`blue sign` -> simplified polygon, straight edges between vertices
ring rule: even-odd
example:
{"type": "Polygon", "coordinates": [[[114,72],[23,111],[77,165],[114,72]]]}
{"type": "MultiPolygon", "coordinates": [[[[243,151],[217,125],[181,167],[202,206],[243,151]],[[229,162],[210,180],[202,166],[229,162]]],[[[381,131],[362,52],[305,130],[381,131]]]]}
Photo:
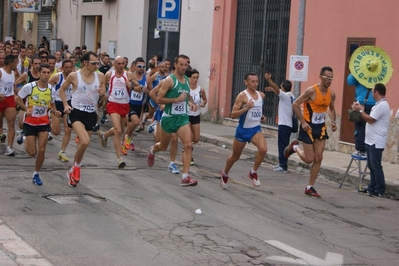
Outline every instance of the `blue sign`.
{"type": "Polygon", "coordinates": [[[158,0],[158,8],[157,19],[160,20],[180,20],[180,16],[181,0],[158,0]]]}

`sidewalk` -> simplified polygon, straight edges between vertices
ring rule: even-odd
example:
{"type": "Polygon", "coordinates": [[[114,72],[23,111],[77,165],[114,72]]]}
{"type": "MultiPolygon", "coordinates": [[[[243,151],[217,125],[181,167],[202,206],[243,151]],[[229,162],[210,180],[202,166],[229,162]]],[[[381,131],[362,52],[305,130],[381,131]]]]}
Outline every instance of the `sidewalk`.
{"type": "MultiPolygon", "coordinates": [[[[235,132],[236,122],[227,120],[225,120],[224,124],[218,124],[205,121],[201,121],[201,135],[200,140],[206,142],[225,147],[227,149],[231,149],[232,144],[235,132]]],[[[325,150],[323,156],[323,160],[320,173],[330,180],[337,182],[337,188],[341,181],[351,160],[351,155],[334,151],[329,151],[325,150]]],[[[385,162],[382,163],[385,176],[386,186],[386,194],[388,197],[399,196],[399,165],[385,162]]],[[[265,161],[271,163],[270,169],[278,163],[278,156],[277,137],[272,135],[266,134],[267,145],[268,149],[265,161]]],[[[354,161],[350,170],[351,172],[346,178],[343,186],[356,186],[359,178],[358,172],[354,170],[356,165],[354,161]]],[[[300,166],[309,170],[309,165],[305,164],[295,153],[289,159],[289,169],[295,169],[300,166]]],[[[257,150],[253,144],[247,144],[244,150],[244,153],[252,153],[257,150]]],[[[365,176],[363,183],[365,189],[369,181],[369,176],[365,176]]],[[[363,170],[367,161],[361,161],[363,170]]]]}

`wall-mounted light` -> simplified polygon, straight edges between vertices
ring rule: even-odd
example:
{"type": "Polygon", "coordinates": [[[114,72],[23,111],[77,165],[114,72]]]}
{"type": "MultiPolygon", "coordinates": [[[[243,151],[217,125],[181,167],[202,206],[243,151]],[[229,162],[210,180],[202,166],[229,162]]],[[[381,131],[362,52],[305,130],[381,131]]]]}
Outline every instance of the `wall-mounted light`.
{"type": "Polygon", "coordinates": [[[29,20],[26,22],[26,26],[27,30],[32,30],[32,21],[29,20]]]}
{"type": "Polygon", "coordinates": [[[46,21],[45,24],[45,28],[46,30],[50,30],[51,28],[51,21],[46,21]]]}

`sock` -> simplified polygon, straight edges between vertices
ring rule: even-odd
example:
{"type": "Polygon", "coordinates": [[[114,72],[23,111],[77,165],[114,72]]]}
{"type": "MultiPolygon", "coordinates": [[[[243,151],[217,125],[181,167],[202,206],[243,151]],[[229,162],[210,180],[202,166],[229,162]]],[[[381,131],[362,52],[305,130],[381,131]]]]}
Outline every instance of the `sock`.
{"type": "Polygon", "coordinates": [[[63,153],[64,151],[65,150],[60,150],[59,154],[60,153],[63,153]]]}
{"type": "Polygon", "coordinates": [[[182,176],[182,180],[188,177],[188,173],[183,173],[182,176]]]}
{"type": "Polygon", "coordinates": [[[306,189],[309,189],[313,186],[310,185],[308,185],[306,189]]]}
{"type": "Polygon", "coordinates": [[[170,165],[175,163],[174,162],[174,161],[170,161],[170,165]]]}
{"type": "Polygon", "coordinates": [[[294,145],[293,148],[293,149],[296,153],[296,149],[300,146],[298,145],[294,145]]]}
{"type": "Polygon", "coordinates": [[[36,171],[34,171],[33,176],[37,174],[39,173],[36,171]]]}
{"type": "Polygon", "coordinates": [[[251,174],[256,173],[258,173],[252,169],[251,170],[251,174]]]}
{"type": "Polygon", "coordinates": [[[74,166],[75,167],[81,167],[81,164],[77,164],[75,161],[74,166]]]}
{"type": "Polygon", "coordinates": [[[228,173],[227,175],[223,169],[222,174],[223,177],[228,177],[228,173]]]}
{"type": "Polygon", "coordinates": [[[151,155],[155,155],[155,153],[153,151],[153,147],[151,147],[150,152],[151,155]]]}

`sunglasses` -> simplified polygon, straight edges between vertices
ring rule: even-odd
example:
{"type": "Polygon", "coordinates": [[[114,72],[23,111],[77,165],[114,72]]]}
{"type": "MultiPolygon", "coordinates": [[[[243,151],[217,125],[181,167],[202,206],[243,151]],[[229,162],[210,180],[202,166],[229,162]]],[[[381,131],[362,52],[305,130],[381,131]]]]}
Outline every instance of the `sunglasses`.
{"type": "Polygon", "coordinates": [[[47,56],[41,56],[42,59],[47,59],[47,56]]]}
{"type": "Polygon", "coordinates": [[[332,81],[333,79],[333,77],[324,76],[322,75],[321,77],[328,80],[332,81]]]}
{"type": "Polygon", "coordinates": [[[137,65],[138,68],[144,69],[146,67],[143,65],[137,65]]]}
{"type": "Polygon", "coordinates": [[[90,64],[94,65],[98,65],[101,63],[98,61],[88,61],[90,64]]]}

